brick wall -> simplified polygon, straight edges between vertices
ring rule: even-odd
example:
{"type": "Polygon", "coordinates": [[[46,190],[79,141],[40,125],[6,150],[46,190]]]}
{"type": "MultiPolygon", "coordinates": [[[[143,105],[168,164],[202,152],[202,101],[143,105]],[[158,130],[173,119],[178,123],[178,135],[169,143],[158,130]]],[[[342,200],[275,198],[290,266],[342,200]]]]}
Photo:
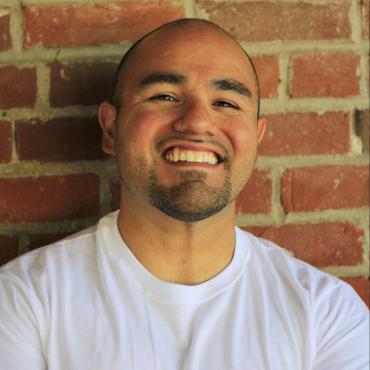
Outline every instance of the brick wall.
{"type": "Polygon", "coordinates": [[[369,0],[349,0],[265,1],[235,0],[111,1],[105,0],[0,0],[0,262],[4,263],[17,255],[63,237],[96,221],[99,217],[117,206],[118,198],[114,162],[102,153],[99,146],[101,136],[96,118],[98,102],[108,97],[115,68],[122,54],[136,38],[157,25],[183,16],[205,18],[219,24],[235,36],[252,56],[260,74],[262,93],[262,113],[268,118],[269,126],[265,141],[261,146],[257,168],[237,203],[239,225],[259,235],[274,240],[300,258],[328,272],[343,278],[355,287],[364,299],[368,299],[369,235],[368,226],[368,171],[369,133],[368,84],[369,0]]]}

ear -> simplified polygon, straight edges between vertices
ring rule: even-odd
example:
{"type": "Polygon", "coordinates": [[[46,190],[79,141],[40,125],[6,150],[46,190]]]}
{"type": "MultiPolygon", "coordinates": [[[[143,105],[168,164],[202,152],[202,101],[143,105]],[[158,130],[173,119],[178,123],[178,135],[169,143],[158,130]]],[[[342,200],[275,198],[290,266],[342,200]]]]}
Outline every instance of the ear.
{"type": "Polygon", "coordinates": [[[103,135],[102,149],[106,154],[115,155],[116,130],[116,122],[117,114],[116,109],[110,102],[104,101],[99,107],[99,111],[98,116],[100,125],[102,129],[103,135]]]}
{"type": "Polygon", "coordinates": [[[258,144],[260,144],[261,143],[265,133],[266,129],[267,122],[265,118],[263,117],[262,117],[258,119],[257,124],[257,132],[258,144]]]}

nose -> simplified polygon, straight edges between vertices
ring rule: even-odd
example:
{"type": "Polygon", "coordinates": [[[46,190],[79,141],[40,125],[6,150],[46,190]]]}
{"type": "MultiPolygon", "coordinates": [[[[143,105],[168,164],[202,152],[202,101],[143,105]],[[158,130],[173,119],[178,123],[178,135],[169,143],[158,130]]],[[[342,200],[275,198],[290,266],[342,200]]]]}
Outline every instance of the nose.
{"type": "Polygon", "coordinates": [[[180,113],[179,117],[176,118],[173,123],[173,129],[178,132],[189,134],[200,135],[205,135],[212,136],[214,133],[215,126],[211,116],[211,113],[208,109],[204,102],[198,101],[195,101],[186,103],[180,113]]]}

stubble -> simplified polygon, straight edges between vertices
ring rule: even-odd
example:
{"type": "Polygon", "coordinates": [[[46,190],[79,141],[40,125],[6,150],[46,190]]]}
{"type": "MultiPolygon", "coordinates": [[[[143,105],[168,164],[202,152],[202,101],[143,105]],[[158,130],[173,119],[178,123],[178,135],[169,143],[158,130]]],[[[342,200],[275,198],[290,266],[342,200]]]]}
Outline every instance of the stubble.
{"type": "Polygon", "coordinates": [[[205,171],[194,170],[184,171],[179,171],[180,180],[180,184],[170,188],[165,187],[161,184],[156,172],[152,169],[150,178],[151,182],[149,193],[151,204],[158,209],[169,216],[184,222],[193,222],[205,219],[219,212],[231,202],[232,187],[228,170],[223,185],[219,188],[213,188],[206,184],[208,175],[205,171]]]}

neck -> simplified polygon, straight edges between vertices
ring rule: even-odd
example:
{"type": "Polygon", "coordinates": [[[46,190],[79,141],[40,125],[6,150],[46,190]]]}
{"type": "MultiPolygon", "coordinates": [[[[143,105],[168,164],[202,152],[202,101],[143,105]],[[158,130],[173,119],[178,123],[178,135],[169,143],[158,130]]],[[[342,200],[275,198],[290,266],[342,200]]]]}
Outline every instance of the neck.
{"type": "Polygon", "coordinates": [[[118,225],[122,238],[135,256],[145,268],[158,278],[165,281],[189,285],[199,284],[212,278],[224,269],[230,262],[233,255],[235,243],[235,201],[230,204],[217,214],[203,220],[195,222],[185,222],[177,220],[164,214],[160,211],[150,206],[139,206],[122,197],[118,225]]]}

